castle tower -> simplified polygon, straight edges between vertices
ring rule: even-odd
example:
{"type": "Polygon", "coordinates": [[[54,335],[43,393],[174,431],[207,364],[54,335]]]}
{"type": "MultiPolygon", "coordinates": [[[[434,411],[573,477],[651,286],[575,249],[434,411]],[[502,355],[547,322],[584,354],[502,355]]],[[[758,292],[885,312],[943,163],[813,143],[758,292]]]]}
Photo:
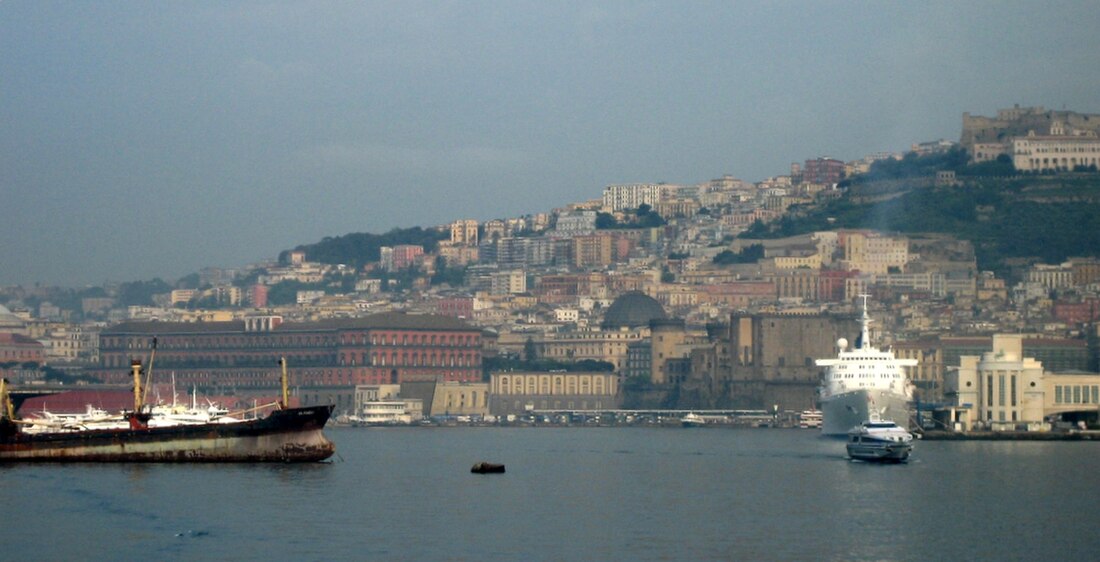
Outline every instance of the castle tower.
{"type": "Polygon", "coordinates": [[[654,319],[649,322],[651,334],[651,383],[656,384],[666,384],[670,381],[668,364],[671,359],[683,358],[681,349],[686,339],[685,322],[681,319],[654,319]]]}

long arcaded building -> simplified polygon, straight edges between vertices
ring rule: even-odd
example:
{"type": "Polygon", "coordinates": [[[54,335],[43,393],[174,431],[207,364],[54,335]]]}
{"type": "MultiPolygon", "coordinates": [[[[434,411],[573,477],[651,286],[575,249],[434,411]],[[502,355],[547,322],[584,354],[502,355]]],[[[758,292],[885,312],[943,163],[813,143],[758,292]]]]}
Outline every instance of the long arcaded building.
{"type": "Polygon", "coordinates": [[[292,380],[301,386],[326,386],[399,383],[409,381],[480,381],[482,377],[482,331],[458,319],[434,315],[386,313],[362,318],[324,320],[313,322],[283,322],[279,316],[252,317],[241,321],[185,323],[153,322],[126,322],[104,330],[100,336],[100,366],[92,372],[105,382],[122,383],[129,381],[129,365],[133,359],[149,363],[156,338],[155,372],[164,377],[171,375],[181,388],[222,389],[272,388],[278,385],[280,373],[278,359],[286,357],[292,380]]]}

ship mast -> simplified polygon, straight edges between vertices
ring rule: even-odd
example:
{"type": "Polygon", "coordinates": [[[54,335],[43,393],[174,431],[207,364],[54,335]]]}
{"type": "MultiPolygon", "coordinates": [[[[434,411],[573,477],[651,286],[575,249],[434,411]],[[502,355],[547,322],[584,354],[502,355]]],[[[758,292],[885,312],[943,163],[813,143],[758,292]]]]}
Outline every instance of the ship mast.
{"type": "MultiPolygon", "coordinates": [[[[147,397],[148,389],[151,385],[151,378],[157,345],[157,338],[154,336],[152,340],[152,348],[149,362],[149,366],[146,372],[146,379],[143,393],[141,396],[141,404],[144,405],[147,397]]],[[[136,407],[134,411],[138,411],[136,407]]]]}
{"type": "Polygon", "coordinates": [[[2,417],[3,417],[11,421],[15,421],[15,415],[13,402],[12,402],[8,388],[6,379],[0,377],[0,401],[2,401],[3,409],[2,417]]]}
{"type": "Polygon", "coordinates": [[[141,361],[136,359],[131,361],[131,366],[133,377],[134,406],[133,413],[135,414],[139,412],[143,404],[143,392],[141,376],[141,361]]]}
{"type": "Polygon", "coordinates": [[[283,410],[289,408],[289,390],[287,368],[285,356],[282,356],[279,361],[281,366],[281,378],[282,400],[281,404],[283,410]]]}

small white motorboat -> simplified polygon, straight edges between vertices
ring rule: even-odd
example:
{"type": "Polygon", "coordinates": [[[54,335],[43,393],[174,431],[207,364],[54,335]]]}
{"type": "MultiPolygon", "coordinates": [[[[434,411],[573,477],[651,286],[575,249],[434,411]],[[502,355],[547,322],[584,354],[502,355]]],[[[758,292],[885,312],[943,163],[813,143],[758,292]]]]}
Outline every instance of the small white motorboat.
{"type": "Polygon", "coordinates": [[[681,423],[683,427],[698,427],[706,424],[705,420],[701,417],[693,412],[689,412],[680,419],[681,423]]]}
{"type": "Polygon", "coordinates": [[[897,463],[907,461],[912,449],[912,434],[892,421],[886,420],[872,420],[865,422],[849,431],[846,446],[848,455],[851,459],[875,462],[892,462],[897,463]]]}

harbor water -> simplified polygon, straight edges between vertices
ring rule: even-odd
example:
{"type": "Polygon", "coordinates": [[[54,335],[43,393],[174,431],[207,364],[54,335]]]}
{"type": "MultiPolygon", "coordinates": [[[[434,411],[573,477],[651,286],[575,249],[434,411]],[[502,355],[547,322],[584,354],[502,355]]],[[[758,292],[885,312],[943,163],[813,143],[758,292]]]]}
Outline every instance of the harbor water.
{"type": "Polygon", "coordinates": [[[880,465],[848,461],[842,441],[820,438],[814,430],[702,428],[336,428],[325,430],[339,451],[334,463],[299,465],[0,465],[2,516],[0,543],[4,560],[190,560],[203,559],[266,560],[733,560],[1092,559],[1100,549],[1100,534],[1095,530],[1100,442],[917,442],[909,464],[880,465]],[[506,464],[505,474],[471,475],[470,467],[479,460],[506,464]]]}

